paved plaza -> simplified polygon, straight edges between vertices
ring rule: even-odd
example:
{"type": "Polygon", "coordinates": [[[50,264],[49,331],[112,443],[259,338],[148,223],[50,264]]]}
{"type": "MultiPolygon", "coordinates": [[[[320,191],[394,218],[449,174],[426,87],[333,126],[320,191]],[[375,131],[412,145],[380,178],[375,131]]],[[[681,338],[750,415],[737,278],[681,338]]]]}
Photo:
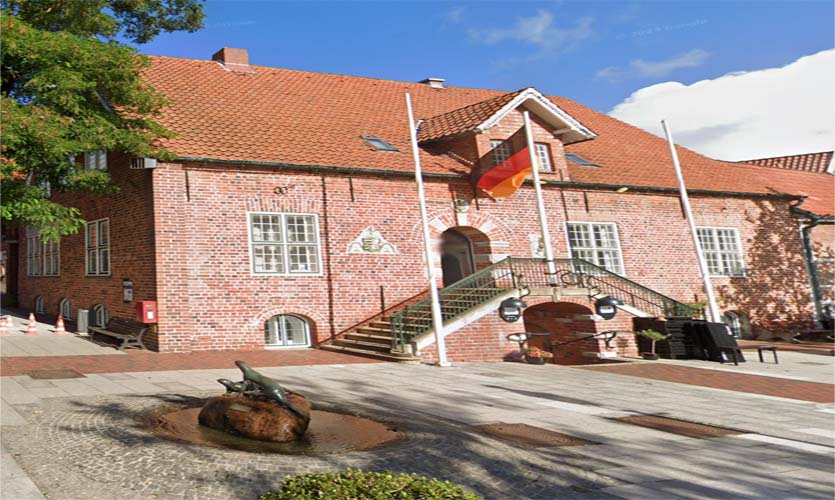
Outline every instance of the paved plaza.
{"type": "MultiPolygon", "coordinates": [[[[751,377],[773,383],[823,384],[832,373],[832,356],[781,352],[781,365],[750,363],[738,367],[675,362],[615,364],[588,369],[552,365],[536,366],[513,363],[468,363],[446,368],[385,363],[317,364],[316,351],[308,351],[312,365],[266,367],[259,370],[309,397],[318,408],[351,413],[380,420],[406,434],[407,439],[377,450],[314,456],[258,454],[177,443],[154,436],[141,424],[146,413],[157,408],[195,405],[221,390],[217,378],[240,379],[235,368],[169,370],[105,372],[86,371],[78,378],[43,380],[20,374],[1,377],[3,469],[3,499],[253,499],[291,473],[356,469],[414,472],[457,482],[488,498],[622,498],[645,499],[707,498],[832,499],[835,404],[747,392],[751,377]],[[538,449],[502,441],[479,432],[472,426],[492,422],[521,423],[590,440],[596,445],[538,449]],[[719,438],[697,439],[622,423],[613,418],[643,414],[659,415],[736,429],[742,433],[719,438]],[[741,381],[735,391],[641,377],[640,367],[683,367],[698,375],[718,373],[741,381]],[[617,373],[628,366],[635,374],[617,373]]],[[[159,359],[157,353],[98,356],[94,359],[125,359],[139,355],[159,359]]],[[[21,358],[4,356],[3,363],[21,358]]]]}

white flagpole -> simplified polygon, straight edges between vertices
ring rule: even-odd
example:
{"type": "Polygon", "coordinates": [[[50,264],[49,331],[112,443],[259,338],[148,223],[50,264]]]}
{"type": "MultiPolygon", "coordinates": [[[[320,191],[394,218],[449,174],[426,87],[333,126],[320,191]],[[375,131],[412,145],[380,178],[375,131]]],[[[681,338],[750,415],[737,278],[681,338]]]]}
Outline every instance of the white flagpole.
{"type": "Polygon", "coordinates": [[[556,286],[556,271],[553,250],[547,220],[540,181],[538,159],[533,138],[532,130],[530,124],[530,119],[528,110],[523,112],[527,144],[532,171],[533,178],[538,210],[541,233],[543,240],[546,262],[549,278],[549,282],[551,286],[556,286]]]}
{"type": "Polygon", "coordinates": [[[436,276],[434,264],[435,260],[430,235],[423,180],[416,134],[416,129],[409,92],[405,94],[408,113],[411,144],[415,167],[415,176],[417,184],[426,260],[431,304],[431,313],[436,344],[438,352],[438,365],[444,367],[450,366],[446,354],[444,335],[444,328],[436,280],[436,276]]]}
{"type": "Polygon", "coordinates": [[[704,288],[707,296],[710,319],[714,322],[721,322],[721,317],[717,303],[714,295],[707,264],[698,239],[698,234],[691,210],[687,192],[677,153],[670,130],[665,120],[660,120],[667,139],[672,158],[679,187],[682,204],[687,218],[696,252],[700,272],[702,276],[704,284],[704,288]]]}

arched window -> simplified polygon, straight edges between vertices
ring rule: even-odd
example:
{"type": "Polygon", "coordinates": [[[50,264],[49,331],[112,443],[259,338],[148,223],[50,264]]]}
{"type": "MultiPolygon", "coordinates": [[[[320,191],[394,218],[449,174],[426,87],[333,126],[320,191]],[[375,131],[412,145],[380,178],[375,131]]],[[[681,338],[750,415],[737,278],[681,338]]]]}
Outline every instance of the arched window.
{"type": "Polygon", "coordinates": [[[37,296],[35,300],[35,313],[37,314],[41,314],[45,313],[44,301],[44,297],[42,296],[37,296]]]}
{"type": "Polygon", "coordinates": [[[292,315],[278,315],[269,319],[265,324],[265,344],[268,346],[280,347],[297,346],[310,346],[309,326],[307,321],[300,317],[292,315]]]}
{"type": "Polygon", "coordinates": [[[99,304],[92,307],[92,314],[90,319],[94,326],[100,327],[104,328],[107,324],[109,319],[109,314],[106,308],[103,305],[99,304]]]}
{"type": "Polygon", "coordinates": [[[60,301],[59,306],[59,312],[63,319],[67,320],[72,319],[72,310],[70,300],[67,298],[65,298],[60,301]]]}
{"type": "Polygon", "coordinates": [[[728,311],[723,314],[723,322],[728,326],[731,333],[735,338],[742,338],[741,325],[740,319],[738,315],[734,312],[728,311]]]}

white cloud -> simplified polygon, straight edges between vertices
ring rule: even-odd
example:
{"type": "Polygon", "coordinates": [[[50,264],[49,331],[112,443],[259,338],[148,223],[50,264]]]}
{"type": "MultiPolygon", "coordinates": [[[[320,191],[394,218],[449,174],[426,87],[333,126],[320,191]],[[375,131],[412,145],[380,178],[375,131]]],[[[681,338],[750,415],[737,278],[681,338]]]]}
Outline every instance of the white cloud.
{"type": "Polygon", "coordinates": [[[465,8],[462,6],[458,6],[450,9],[446,11],[445,18],[448,23],[456,24],[460,22],[465,11],[465,8]]]}
{"type": "Polygon", "coordinates": [[[554,25],[554,16],[549,11],[541,10],[532,16],[517,18],[515,24],[509,28],[474,29],[469,31],[469,36],[473,41],[484,44],[492,45],[507,41],[514,41],[532,45],[540,49],[542,55],[564,51],[572,47],[579,41],[592,36],[592,19],[587,17],[578,19],[573,27],[567,28],[559,28],[554,25]]]}
{"type": "Polygon", "coordinates": [[[663,135],[659,120],[667,118],[676,142],[711,157],[730,161],[814,152],[835,149],[835,70],[835,50],[827,50],[797,60],[783,67],[747,72],[734,72],[712,80],[706,80],[687,85],[676,82],[667,82],[640,89],[612,109],[610,115],[660,136],[663,135]]]}
{"type": "Polygon", "coordinates": [[[692,51],[677,55],[665,60],[655,61],[648,61],[641,59],[636,59],[631,61],[626,68],[611,66],[599,70],[595,75],[595,79],[605,79],[611,81],[617,81],[633,77],[661,77],[669,75],[677,69],[695,67],[701,66],[709,56],[709,53],[701,49],[693,49],[692,51]]]}

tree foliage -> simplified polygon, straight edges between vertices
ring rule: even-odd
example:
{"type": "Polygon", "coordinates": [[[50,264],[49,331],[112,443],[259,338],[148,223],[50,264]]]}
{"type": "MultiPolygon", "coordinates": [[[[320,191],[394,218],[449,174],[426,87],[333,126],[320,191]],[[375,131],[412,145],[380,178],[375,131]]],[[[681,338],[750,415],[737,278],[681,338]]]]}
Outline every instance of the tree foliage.
{"type": "Polygon", "coordinates": [[[135,41],[144,43],[162,31],[197,30],[202,19],[201,7],[198,0],[2,0],[0,19],[0,71],[2,75],[0,109],[3,125],[0,137],[0,181],[2,185],[2,207],[0,211],[4,223],[33,225],[46,240],[77,232],[83,222],[77,209],[51,201],[43,183],[48,181],[52,191],[106,192],[113,189],[107,172],[85,170],[83,164],[73,161],[85,152],[100,150],[121,151],[137,156],[150,156],[166,159],[170,154],[154,145],[157,139],[173,135],[155,120],[166,100],[141,80],[141,74],[150,62],[131,47],[113,40],[121,32],[135,41]]]}

